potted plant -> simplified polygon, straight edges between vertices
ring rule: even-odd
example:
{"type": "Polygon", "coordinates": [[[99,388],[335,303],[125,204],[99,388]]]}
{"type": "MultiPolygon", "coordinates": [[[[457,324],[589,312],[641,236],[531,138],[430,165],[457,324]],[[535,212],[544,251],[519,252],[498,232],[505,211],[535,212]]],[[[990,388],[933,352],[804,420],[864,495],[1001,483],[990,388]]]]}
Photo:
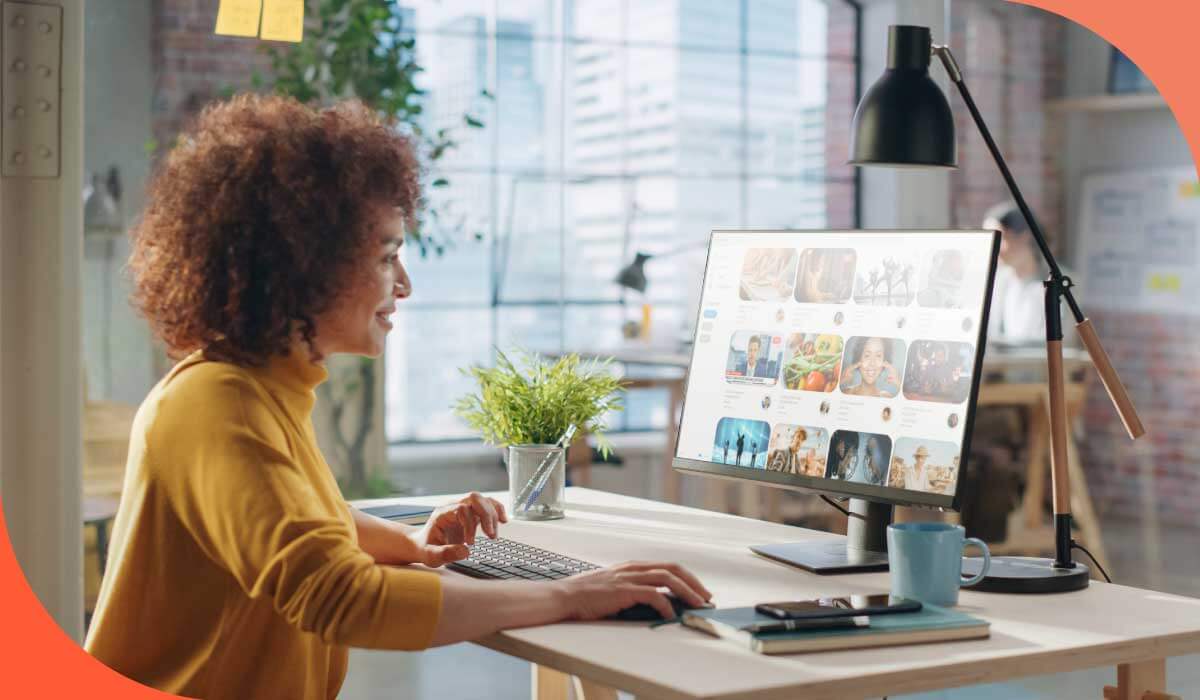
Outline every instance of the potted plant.
{"type": "Polygon", "coordinates": [[[481,434],[485,443],[506,448],[513,516],[524,519],[551,519],[563,517],[563,498],[566,450],[577,431],[595,434],[600,452],[606,457],[611,447],[605,436],[605,414],[622,408],[619,393],[623,383],[608,371],[611,360],[583,363],[576,354],[568,354],[553,362],[546,361],[537,354],[525,353],[515,362],[498,350],[495,367],[471,367],[461,371],[475,379],[479,390],[458,399],[454,412],[481,434]]]}

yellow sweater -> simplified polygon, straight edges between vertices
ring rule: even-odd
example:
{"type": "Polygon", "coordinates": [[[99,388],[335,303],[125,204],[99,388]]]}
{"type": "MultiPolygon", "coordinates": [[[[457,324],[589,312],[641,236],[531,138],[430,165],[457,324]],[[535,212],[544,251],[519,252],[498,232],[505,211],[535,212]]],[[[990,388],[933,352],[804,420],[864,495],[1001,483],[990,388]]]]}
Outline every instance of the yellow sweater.
{"type": "Polygon", "coordinates": [[[335,698],[346,673],[348,646],[413,650],[429,646],[441,607],[440,578],[432,572],[381,566],[359,548],[351,514],[317,446],[311,420],[315,386],[326,378],[325,370],[294,352],[259,369],[206,361],[197,352],[182,362],[150,392],[135,419],[121,504],[113,529],[106,573],[85,647],[96,658],[130,678],[165,691],[200,698],[335,698]]]}

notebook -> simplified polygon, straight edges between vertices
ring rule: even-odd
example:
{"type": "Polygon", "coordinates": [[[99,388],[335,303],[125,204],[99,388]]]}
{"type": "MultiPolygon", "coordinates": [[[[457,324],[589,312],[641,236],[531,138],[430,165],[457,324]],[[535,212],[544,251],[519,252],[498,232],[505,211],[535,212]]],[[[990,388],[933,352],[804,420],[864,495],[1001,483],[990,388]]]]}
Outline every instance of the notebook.
{"type": "Polygon", "coordinates": [[[983,638],[989,637],[989,622],[960,612],[925,604],[919,612],[870,616],[870,627],[757,633],[745,632],[742,628],[751,624],[777,622],[774,618],[756,612],[753,607],[687,610],[681,620],[684,625],[731,641],[760,654],[779,654],[873,647],[983,638]]]}
{"type": "Polygon", "coordinates": [[[433,507],[420,505],[391,504],[385,505],[359,508],[362,512],[382,518],[407,524],[423,524],[433,512],[433,507]]]}

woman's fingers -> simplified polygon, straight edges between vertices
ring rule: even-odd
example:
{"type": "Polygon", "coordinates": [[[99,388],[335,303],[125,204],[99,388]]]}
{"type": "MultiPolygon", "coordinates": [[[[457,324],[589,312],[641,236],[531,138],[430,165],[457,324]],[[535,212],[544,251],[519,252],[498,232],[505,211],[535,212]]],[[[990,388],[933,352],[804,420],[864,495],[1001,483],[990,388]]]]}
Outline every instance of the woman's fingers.
{"type": "Polygon", "coordinates": [[[456,512],[463,535],[463,540],[468,544],[473,545],[475,541],[475,536],[478,520],[469,504],[465,503],[457,506],[456,512]]]}
{"type": "Polygon", "coordinates": [[[648,604],[657,610],[664,620],[673,620],[677,616],[674,609],[663,593],[659,592],[655,586],[635,585],[632,588],[633,595],[636,603],[648,604]]]}
{"type": "Polygon", "coordinates": [[[474,491],[461,501],[469,507],[487,536],[494,539],[497,535],[500,518],[498,507],[502,508],[499,503],[474,491]]]}
{"type": "Polygon", "coordinates": [[[622,577],[628,581],[639,584],[667,588],[678,598],[690,606],[700,606],[706,602],[706,598],[694,588],[683,580],[680,576],[666,569],[652,569],[650,570],[626,573],[622,577]]]}
{"type": "MultiPolygon", "coordinates": [[[[676,579],[685,584],[689,589],[702,598],[701,603],[708,601],[712,596],[711,592],[704,586],[694,574],[679,564],[672,562],[657,562],[631,561],[616,567],[623,572],[649,572],[660,571],[669,573],[676,579]]],[[[668,585],[664,583],[655,585],[668,585]]]]}
{"type": "Polygon", "coordinates": [[[452,544],[450,545],[426,545],[424,554],[425,554],[423,563],[427,566],[436,568],[452,562],[464,559],[469,556],[469,550],[467,546],[463,544],[452,544]]]}

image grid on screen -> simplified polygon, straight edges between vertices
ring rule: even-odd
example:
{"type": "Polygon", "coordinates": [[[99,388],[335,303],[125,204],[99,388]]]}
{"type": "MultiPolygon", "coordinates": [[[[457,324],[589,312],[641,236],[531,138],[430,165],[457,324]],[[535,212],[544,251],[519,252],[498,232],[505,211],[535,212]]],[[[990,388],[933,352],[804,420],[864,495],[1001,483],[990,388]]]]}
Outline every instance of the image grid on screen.
{"type": "Polygon", "coordinates": [[[730,467],[769,472],[806,480],[821,479],[953,498],[956,489],[993,244],[992,232],[750,232],[718,231],[713,234],[699,312],[705,320],[705,332],[694,347],[676,457],[730,467]]]}

